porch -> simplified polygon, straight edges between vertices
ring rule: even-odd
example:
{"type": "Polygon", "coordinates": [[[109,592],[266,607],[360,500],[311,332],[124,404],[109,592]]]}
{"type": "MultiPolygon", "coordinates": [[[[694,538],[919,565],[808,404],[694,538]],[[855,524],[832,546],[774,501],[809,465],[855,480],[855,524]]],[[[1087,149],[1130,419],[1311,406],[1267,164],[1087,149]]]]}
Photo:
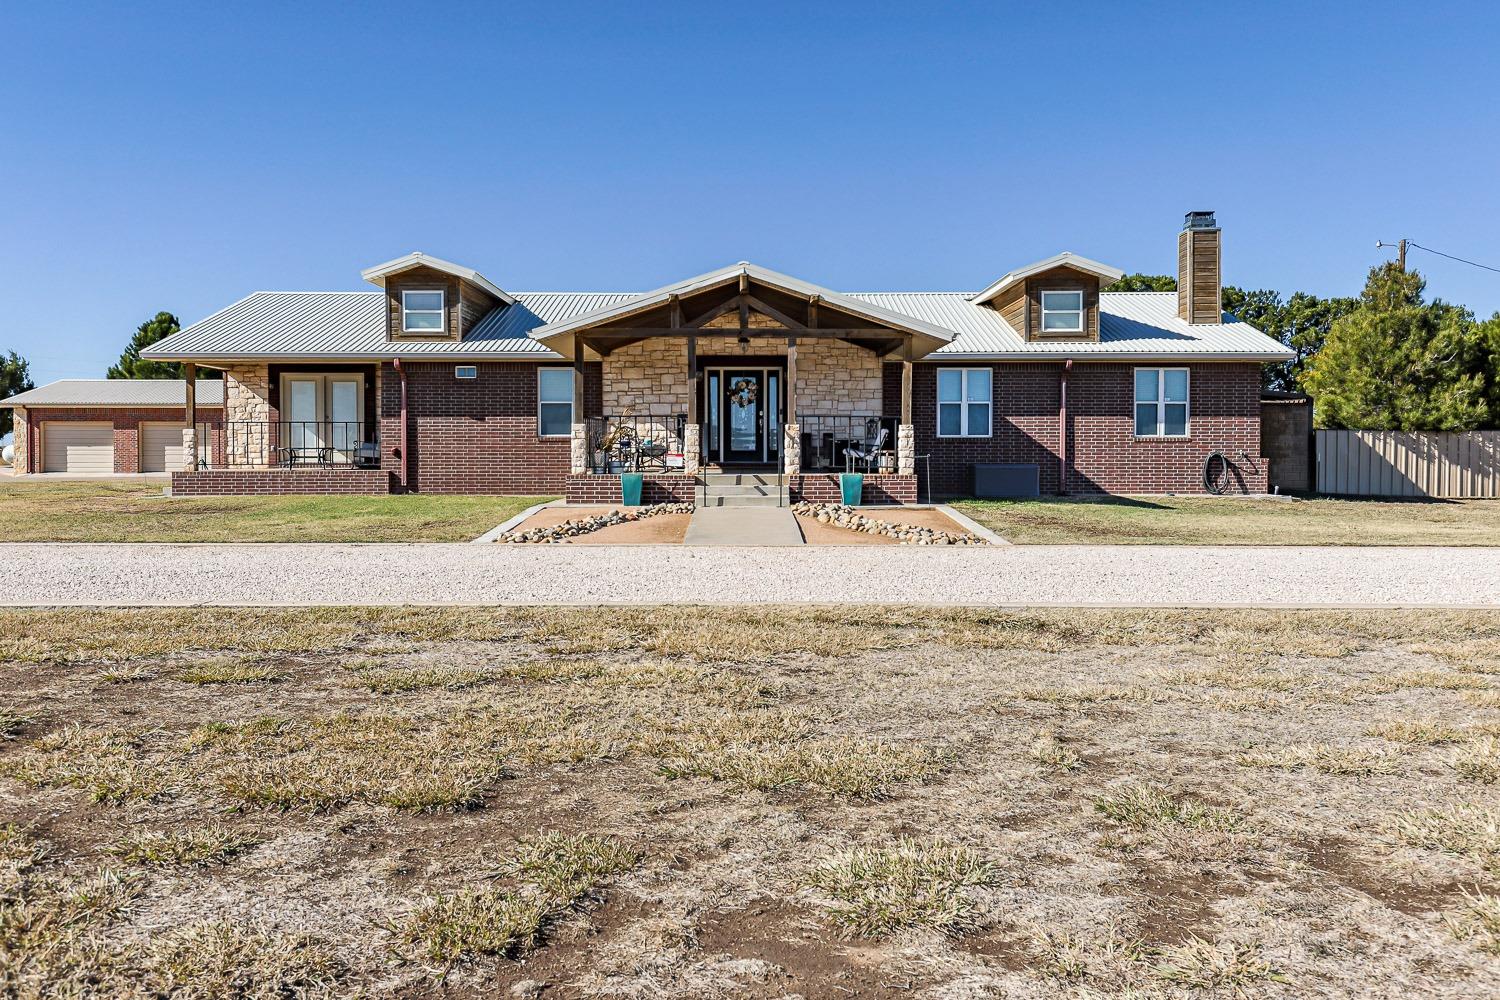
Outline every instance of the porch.
{"type": "Polygon", "coordinates": [[[643,472],[662,495],[680,499],[684,482],[704,485],[706,474],[739,471],[771,473],[793,499],[831,499],[837,496],[836,473],[856,470],[883,484],[875,491],[889,502],[915,501],[915,443],[911,398],[913,361],[946,342],[946,332],[776,273],[743,264],[646,295],[623,305],[536,330],[533,336],[572,361],[572,431],[569,497],[594,499],[610,486],[588,480],[643,472]],[[586,366],[599,363],[603,391],[591,410],[584,388],[586,366]],[[886,366],[900,366],[899,388],[887,387],[886,366]]]}

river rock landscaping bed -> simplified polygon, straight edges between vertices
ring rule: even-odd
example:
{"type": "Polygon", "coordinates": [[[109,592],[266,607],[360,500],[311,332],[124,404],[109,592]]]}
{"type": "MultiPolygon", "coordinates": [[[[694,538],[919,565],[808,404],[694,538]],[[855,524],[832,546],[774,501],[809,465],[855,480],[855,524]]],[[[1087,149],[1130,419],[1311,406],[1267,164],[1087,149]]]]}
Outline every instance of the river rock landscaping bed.
{"type": "Polygon", "coordinates": [[[612,510],[599,514],[567,521],[559,524],[503,533],[495,540],[500,543],[529,543],[536,544],[561,543],[570,538],[591,533],[608,527],[635,522],[658,515],[675,514],[692,514],[695,505],[688,503],[663,503],[627,510],[612,510]]]}
{"type": "Polygon", "coordinates": [[[814,519],[820,523],[864,533],[892,538],[899,544],[922,545],[985,545],[985,540],[968,533],[949,532],[924,526],[883,521],[865,514],[854,508],[838,504],[803,501],[792,505],[793,514],[814,519]]]}

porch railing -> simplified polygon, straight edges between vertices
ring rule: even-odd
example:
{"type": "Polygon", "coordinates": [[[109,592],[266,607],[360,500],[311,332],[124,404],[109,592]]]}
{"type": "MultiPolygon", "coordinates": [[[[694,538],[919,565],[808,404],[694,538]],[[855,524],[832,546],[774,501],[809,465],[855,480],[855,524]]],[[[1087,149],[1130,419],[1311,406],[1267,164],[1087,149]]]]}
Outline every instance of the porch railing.
{"type": "Polygon", "coordinates": [[[379,468],[380,452],[378,433],[361,421],[227,421],[225,425],[225,462],[230,467],[275,468],[332,467],[379,468]]]}
{"type": "Polygon", "coordinates": [[[861,451],[875,451],[878,443],[880,454],[875,466],[876,471],[895,471],[895,450],[899,418],[870,415],[844,414],[798,414],[801,450],[801,464],[804,471],[847,471],[852,465],[845,451],[854,445],[861,451]],[[887,432],[882,442],[880,434],[882,428],[887,432]]]}
{"type": "Polygon", "coordinates": [[[681,413],[668,416],[635,415],[628,413],[590,417],[585,420],[591,470],[598,473],[653,471],[680,471],[684,468],[683,455],[686,414],[681,413]]]}

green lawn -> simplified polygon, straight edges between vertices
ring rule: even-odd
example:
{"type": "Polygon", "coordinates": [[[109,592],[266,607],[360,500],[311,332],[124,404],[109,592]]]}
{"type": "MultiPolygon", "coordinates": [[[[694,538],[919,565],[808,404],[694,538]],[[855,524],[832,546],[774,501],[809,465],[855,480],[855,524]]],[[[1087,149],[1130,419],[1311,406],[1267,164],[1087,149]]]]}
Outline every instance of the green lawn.
{"type": "Polygon", "coordinates": [[[1167,497],[1089,499],[1048,499],[1017,501],[970,500],[955,502],[953,506],[1012,542],[1024,544],[1264,544],[1315,545],[1500,545],[1500,501],[1405,501],[1346,499],[1167,497]]]}
{"type": "Polygon", "coordinates": [[[161,480],[0,482],[0,517],[6,541],[151,542],[215,542],[230,541],[291,542],[466,541],[477,537],[523,509],[551,498],[531,496],[288,496],[189,498],[165,498],[161,480]]]}

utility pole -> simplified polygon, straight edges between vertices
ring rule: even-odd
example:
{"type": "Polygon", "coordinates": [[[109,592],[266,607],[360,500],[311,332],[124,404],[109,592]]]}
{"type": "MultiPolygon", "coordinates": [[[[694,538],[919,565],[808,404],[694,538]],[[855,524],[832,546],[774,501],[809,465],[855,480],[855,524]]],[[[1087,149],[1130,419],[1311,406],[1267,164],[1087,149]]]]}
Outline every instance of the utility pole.
{"type": "MultiPolygon", "coordinates": [[[[1398,266],[1403,275],[1406,271],[1406,260],[1408,241],[1406,238],[1401,238],[1396,245],[1398,249],[1398,266]]],[[[1377,249],[1393,245],[1381,241],[1377,241],[1377,249]]]]}

